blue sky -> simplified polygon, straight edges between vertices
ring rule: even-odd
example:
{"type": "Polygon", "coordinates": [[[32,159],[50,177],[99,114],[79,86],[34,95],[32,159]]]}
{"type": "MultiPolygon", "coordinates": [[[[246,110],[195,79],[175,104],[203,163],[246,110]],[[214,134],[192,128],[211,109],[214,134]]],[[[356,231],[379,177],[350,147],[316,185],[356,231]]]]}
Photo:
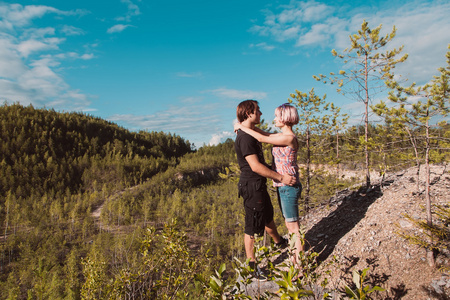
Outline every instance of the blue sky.
{"type": "Polygon", "coordinates": [[[16,102],[63,111],[79,111],[111,121],[133,131],[144,130],[170,132],[181,136],[197,146],[223,141],[229,137],[233,138],[232,128],[236,106],[240,101],[251,98],[259,100],[264,119],[271,122],[275,107],[285,102],[296,89],[307,93],[313,86],[318,95],[327,94],[329,100],[350,114],[354,123],[361,120],[361,104],[337,95],[331,87],[315,81],[311,76],[339,70],[341,66],[329,53],[333,49],[342,52],[349,44],[349,35],[356,32],[365,18],[372,29],[382,23],[384,35],[397,26],[397,35],[390,45],[396,47],[403,45],[410,58],[396,72],[422,85],[437,74],[436,69],[446,64],[445,55],[450,39],[450,5],[449,1],[341,1],[294,1],[240,0],[216,1],[110,0],[106,1],[64,0],[23,0],[0,2],[0,102],[16,102]]]}

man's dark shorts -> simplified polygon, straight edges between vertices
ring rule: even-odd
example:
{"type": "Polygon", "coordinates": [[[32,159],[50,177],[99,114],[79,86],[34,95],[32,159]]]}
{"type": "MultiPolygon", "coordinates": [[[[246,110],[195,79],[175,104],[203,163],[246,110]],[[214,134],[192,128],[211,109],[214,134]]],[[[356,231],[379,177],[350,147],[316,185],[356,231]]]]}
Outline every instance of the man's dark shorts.
{"type": "Polygon", "coordinates": [[[274,213],[273,206],[271,202],[270,197],[267,191],[266,180],[265,178],[260,178],[258,179],[251,179],[249,180],[241,179],[238,185],[239,191],[239,195],[244,199],[245,217],[245,226],[244,233],[251,236],[256,235],[263,235],[266,225],[273,221],[274,213]]]}

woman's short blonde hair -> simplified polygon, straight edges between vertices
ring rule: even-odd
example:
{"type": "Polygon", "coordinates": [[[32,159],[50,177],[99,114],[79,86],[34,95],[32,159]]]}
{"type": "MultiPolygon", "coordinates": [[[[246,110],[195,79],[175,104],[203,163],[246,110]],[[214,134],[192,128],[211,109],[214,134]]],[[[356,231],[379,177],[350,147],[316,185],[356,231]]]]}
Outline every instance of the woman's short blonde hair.
{"type": "Polygon", "coordinates": [[[292,126],[298,123],[299,122],[299,118],[298,113],[296,108],[288,103],[286,103],[281,105],[275,109],[275,114],[279,119],[282,122],[287,125],[292,126]]]}

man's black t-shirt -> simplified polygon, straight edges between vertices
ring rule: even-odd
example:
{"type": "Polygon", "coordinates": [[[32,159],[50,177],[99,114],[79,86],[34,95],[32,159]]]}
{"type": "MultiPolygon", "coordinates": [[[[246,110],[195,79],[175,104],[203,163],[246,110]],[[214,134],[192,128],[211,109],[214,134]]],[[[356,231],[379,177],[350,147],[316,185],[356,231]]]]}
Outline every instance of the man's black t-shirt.
{"type": "Polygon", "coordinates": [[[235,149],[237,156],[238,163],[241,171],[241,178],[246,180],[253,179],[264,178],[264,177],[252,171],[252,170],[245,157],[252,154],[256,154],[259,160],[262,164],[266,165],[263,154],[262,147],[261,143],[250,135],[246,133],[239,129],[235,142],[235,149]]]}

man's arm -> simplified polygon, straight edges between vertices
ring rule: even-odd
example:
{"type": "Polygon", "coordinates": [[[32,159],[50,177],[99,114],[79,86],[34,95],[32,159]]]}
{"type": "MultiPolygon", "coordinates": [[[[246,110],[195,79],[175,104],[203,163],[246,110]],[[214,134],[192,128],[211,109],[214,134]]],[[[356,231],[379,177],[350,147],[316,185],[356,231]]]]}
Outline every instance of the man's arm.
{"type": "Polygon", "coordinates": [[[252,155],[247,155],[245,158],[249,164],[253,172],[254,172],[264,177],[273,179],[281,182],[288,185],[294,185],[296,182],[296,178],[292,176],[288,175],[282,175],[268,168],[259,161],[257,155],[255,154],[250,154],[252,155]]]}

